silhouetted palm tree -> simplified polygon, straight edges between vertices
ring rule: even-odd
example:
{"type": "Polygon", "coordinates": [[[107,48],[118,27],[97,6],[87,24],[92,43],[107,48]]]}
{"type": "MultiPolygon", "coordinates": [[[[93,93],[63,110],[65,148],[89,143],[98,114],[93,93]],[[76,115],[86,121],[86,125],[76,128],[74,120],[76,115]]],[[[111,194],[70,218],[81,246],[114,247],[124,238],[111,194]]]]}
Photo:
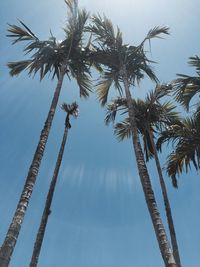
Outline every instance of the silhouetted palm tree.
{"type": "Polygon", "coordinates": [[[130,124],[133,146],[135,153],[138,170],[146,201],[152,221],[160,249],[164,262],[167,267],[174,267],[178,266],[175,262],[174,257],[165,232],[164,228],[157,206],[145,161],[138,134],[134,105],[133,105],[130,91],[130,87],[135,85],[135,82],[140,81],[145,75],[149,76],[152,80],[157,82],[156,76],[152,70],[149,59],[146,56],[144,45],[146,41],[159,36],[163,33],[168,35],[168,28],[164,27],[155,27],[154,29],[150,30],[146,37],[139,46],[131,46],[123,44],[122,35],[118,27],[116,35],[112,23],[106,17],[102,18],[99,16],[93,16],[93,23],[88,27],[88,31],[92,32],[96,41],[96,53],[94,53],[94,57],[97,62],[102,65],[104,70],[102,78],[99,82],[98,94],[100,103],[104,105],[107,101],[109,90],[113,83],[121,96],[124,92],[127,102],[128,112],[130,124]]]}
{"type": "Polygon", "coordinates": [[[58,81],[48,115],[41,133],[40,137],[25,183],[17,208],[3,244],[0,251],[0,267],[7,267],[18,237],[24,217],[33,189],[39,169],[52,123],[61,89],[63,81],[65,75],[75,78],[80,88],[80,95],[84,97],[88,97],[91,86],[89,77],[90,73],[89,69],[91,62],[88,62],[88,49],[85,49],[83,42],[83,34],[85,25],[88,18],[88,14],[85,9],[79,11],[76,0],[64,0],[68,7],[68,17],[67,24],[64,29],[65,35],[65,39],[59,43],[53,35],[47,41],[41,41],[24,23],[20,21],[21,27],[11,24],[8,30],[11,34],[7,36],[14,38],[13,44],[23,41],[28,43],[23,50],[27,53],[25,54],[30,54],[30,58],[17,62],[7,63],[10,69],[10,73],[12,76],[17,75],[24,70],[28,71],[29,75],[34,75],[39,71],[41,81],[47,73],[52,72],[53,78],[57,75],[58,81]]]}
{"type": "Polygon", "coordinates": [[[42,217],[38,231],[35,243],[31,261],[29,266],[31,267],[35,267],[37,266],[40,253],[42,244],[44,237],[47,224],[49,215],[50,215],[51,211],[51,205],[54,193],[57,180],[59,172],[63,157],[66,141],[67,141],[68,131],[71,127],[70,120],[70,116],[78,117],[78,106],[76,102],[75,102],[70,105],[65,103],[62,106],[62,108],[67,114],[65,122],[65,125],[63,137],[58,156],[52,179],[51,182],[46,200],[45,207],[43,212],[42,217]]]}
{"type": "MultiPolygon", "coordinates": [[[[162,98],[168,94],[171,90],[171,88],[164,86],[156,86],[155,90],[149,93],[145,99],[145,100],[138,99],[136,100],[132,99],[135,109],[135,113],[137,125],[138,130],[142,137],[145,155],[147,161],[152,157],[154,157],[159,177],[160,184],[164,202],[168,224],[170,234],[174,257],[178,266],[181,266],[179,253],[175,230],[173,220],[170,204],[168,197],[167,190],[164,179],[158,155],[155,142],[155,134],[157,135],[163,129],[172,125],[176,124],[179,119],[178,113],[174,111],[175,107],[173,104],[168,101],[161,103],[162,98]]],[[[107,107],[106,123],[114,122],[117,113],[119,110],[123,114],[127,113],[127,103],[125,99],[119,98],[111,102],[107,107]]],[[[125,118],[122,122],[115,124],[115,133],[117,137],[121,140],[131,137],[130,124],[129,118],[125,118]]]]}

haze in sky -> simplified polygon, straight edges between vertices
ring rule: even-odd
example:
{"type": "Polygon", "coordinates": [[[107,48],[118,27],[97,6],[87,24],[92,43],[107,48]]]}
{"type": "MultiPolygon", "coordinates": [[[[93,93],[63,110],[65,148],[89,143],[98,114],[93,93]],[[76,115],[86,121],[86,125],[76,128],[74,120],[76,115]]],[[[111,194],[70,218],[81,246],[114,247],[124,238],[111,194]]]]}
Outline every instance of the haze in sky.
{"type": "MultiPolygon", "coordinates": [[[[104,125],[105,110],[101,108],[94,93],[88,100],[80,100],[76,83],[66,79],[62,91],[59,103],[77,101],[80,107],[80,115],[77,120],[73,120],[56,190],[51,213],[38,267],[147,267],[162,267],[163,263],[146,205],[140,183],[130,140],[118,143],[113,133],[113,129],[104,125]]],[[[0,28],[1,38],[0,49],[1,53],[0,62],[0,119],[1,123],[0,140],[0,154],[1,158],[0,179],[0,245],[3,240],[14,213],[37,142],[50,105],[56,82],[46,78],[40,83],[37,75],[33,80],[25,73],[17,77],[10,78],[6,62],[23,59],[22,45],[11,46],[11,41],[6,36],[7,23],[16,24],[18,18],[31,28],[42,40],[48,38],[51,30],[58,39],[62,39],[64,35],[63,28],[67,19],[66,6],[63,0],[17,1],[8,0],[0,2],[0,28]]],[[[112,20],[113,24],[119,26],[127,43],[138,45],[151,27],[169,25],[171,35],[162,40],[152,40],[150,58],[159,63],[154,66],[159,80],[166,83],[174,79],[177,73],[194,74],[193,69],[187,66],[188,57],[199,54],[200,41],[199,34],[200,2],[196,0],[151,0],[97,1],[79,0],[80,6],[92,12],[104,13],[112,20]]],[[[165,174],[171,203],[183,267],[199,267],[199,259],[200,215],[199,211],[200,195],[200,179],[193,168],[188,174],[183,174],[179,179],[179,190],[173,189],[170,180],[165,174]]],[[[30,261],[34,242],[49,184],[53,171],[63,132],[65,113],[58,107],[34,191],[31,200],[11,262],[9,267],[27,267],[30,261]]],[[[150,161],[148,165],[162,218],[167,228],[160,189],[154,163],[150,161]]],[[[147,80],[133,90],[133,97],[144,97],[147,91],[154,88],[154,84],[147,80]]],[[[167,148],[161,157],[163,165],[167,152],[167,148]]],[[[109,99],[113,97],[111,92],[109,99]]]]}

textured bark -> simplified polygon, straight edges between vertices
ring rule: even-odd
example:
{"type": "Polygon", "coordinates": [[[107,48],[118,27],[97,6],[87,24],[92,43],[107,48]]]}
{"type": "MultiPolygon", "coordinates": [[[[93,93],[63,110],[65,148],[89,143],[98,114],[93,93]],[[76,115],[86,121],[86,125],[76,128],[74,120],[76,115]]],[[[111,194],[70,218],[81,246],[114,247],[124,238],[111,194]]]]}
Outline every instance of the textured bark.
{"type": "Polygon", "coordinates": [[[132,99],[129,88],[129,84],[127,76],[125,67],[122,67],[122,76],[124,84],[126,97],[128,106],[128,111],[129,115],[133,146],[135,153],[136,159],[139,175],[146,201],[147,205],[151,218],[154,228],[162,257],[166,267],[178,267],[176,263],[169,243],[167,237],[161,218],[157,205],[152,187],[144,157],[139,139],[139,138],[135,116],[135,112],[134,107],[132,103],[132,99]]]}
{"type": "Polygon", "coordinates": [[[0,267],[6,267],[9,265],[10,259],[17,241],[18,236],[22,225],[26,210],[28,206],[36,180],[43,155],[49,134],[57,105],[65,73],[66,66],[67,65],[63,64],[57,84],[52,102],[50,108],[47,118],[45,122],[43,130],[41,132],[40,138],[31,164],[21,196],[11,224],[6,235],[5,239],[0,251],[0,267]]]}
{"type": "Polygon", "coordinates": [[[173,251],[174,257],[178,267],[181,267],[181,264],[179,252],[178,245],[176,237],[175,227],[174,226],[172,214],[170,204],[168,197],[167,191],[161,168],[159,159],[155,144],[151,131],[149,130],[150,139],[153,147],[154,155],[155,160],[158,173],[159,177],[160,184],[162,192],[164,202],[168,224],[171,240],[173,251]]]}
{"type": "Polygon", "coordinates": [[[45,206],[40,224],[37,235],[33,250],[32,257],[29,267],[35,267],[37,266],[40,253],[42,245],[49,216],[51,212],[51,210],[50,210],[53,197],[57,180],[59,171],[61,164],[62,160],[68,132],[68,128],[67,124],[66,124],[63,136],[63,138],[59,152],[56,164],[51,182],[46,200],[45,206]]]}

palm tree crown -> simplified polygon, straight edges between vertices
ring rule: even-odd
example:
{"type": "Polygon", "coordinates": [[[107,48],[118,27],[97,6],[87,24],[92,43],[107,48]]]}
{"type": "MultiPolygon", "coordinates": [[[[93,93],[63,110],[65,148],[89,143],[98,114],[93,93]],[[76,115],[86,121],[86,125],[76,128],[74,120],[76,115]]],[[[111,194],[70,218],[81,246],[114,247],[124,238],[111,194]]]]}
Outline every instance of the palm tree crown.
{"type": "MultiPolygon", "coordinates": [[[[169,94],[171,90],[171,88],[165,85],[157,85],[155,89],[147,94],[145,100],[139,99],[132,99],[132,101],[135,111],[137,126],[139,132],[142,136],[144,148],[147,162],[154,154],[151,140],[150,139],[150,130],[152,135],[160,133],[163,130],[171,125],[177,124],[179,121],[179,116],[178,112],[174,111],[175,107],[173,103],[169,101],[164,101],[162,104],[161,99],[169,94]]],[[[114,122],[117,112],[121,111],[122,114],[127,114],[127,103],[126,99],[122,98],[117,98],[107,105],[107,114],[105,120],[106,124],[114,122]]],[[[128,117],[121,122],[115,124],[115,133],[119,140],[122,140],[131,136],[130,121],[128,117]]]]}
{"type": "Polygon", "coordinates": [[[66,66],[65,73],[69,78],[75,78],[80,88],[80,95],[84,97],[88,96],[91,90],[90,73],[90,67],[91,63],[89,59],[88,46],[84,45],[83,38],[84,28],[89,16],[85,9],[79,11],[77,5],[77,1],[65,1],[70,11],[67,23],[64,29],[65,37],[63,41],[58,41],[52,34],[48,40],[42,41],[21,21],[18,22],[22,25],[21,26],[13,25],[9,25],[8,31],[11,33],[7,36],[13,38],[13,44],[20,42],[28,42],[24,49],[25,54],[30,56],[30,58],[16,62],[11,62],[7,64],[10,69],[10,73],[12,76],[17,75],[24,70],[28,71],[29,75],[34,75],[39,72],[41,81],[45,77],[48,72],[52,73],[52,78],[59,77],[63,63],[65,62],[66,66]]]}
{"type": "Polygon", "coordinates": [[[153,38],[160,37],[160,34],[169,34],[169,29],[166,27],[156,27],[148,32],[147,36],[144,39],[138,46],[131,46],[123,43],[122,34],[118,27],[115,35],[114,28],[110,20],[104,16],[102,19],[100,15],[96,15],[98,16],[93,16],[92,21],[94,22],[86,29],[90,32],[95,36],[96,45],[93,44],[93,48],[97,50],[92,54],[97,62],[105,67],[106,69],[103,73],[102,78],[98,84],[99,88],[97,90],[99,100],[103,106],[106,103],[110,87],[114,83],[115,88],[116,88],[121,96],[123,93],[121,82],[123,81],[122,66],[126,66],[126,74],[129,80],[129,84],[134,85],[136,80],[138,82],[143,78],[145,73],[152,80],[157,82],[158,80],[149,63],[153,63],[146,56],[144,48],[144,44],[148,39],[149,41],[153,38]]]}

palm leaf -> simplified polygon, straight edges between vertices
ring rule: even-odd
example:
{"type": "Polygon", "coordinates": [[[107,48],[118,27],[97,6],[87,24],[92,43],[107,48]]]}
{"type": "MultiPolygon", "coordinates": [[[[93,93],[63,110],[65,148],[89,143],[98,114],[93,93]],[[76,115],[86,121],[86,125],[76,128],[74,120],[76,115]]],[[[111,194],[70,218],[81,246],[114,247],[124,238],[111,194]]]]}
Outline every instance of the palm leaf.
{"type": "Polygon", "coordinates": [[[106,110],[107,110],[105,120],[105,124],[107,125],[112,122],[114,123],[116,116],[118,111],[122,111],[124,112],[120,114],[123,114],[128,112],[127,109],[127,102],[125,98],[119,97],[118,98],[114,100],[110,103],[107,105],[106,110]]]}
{"type": "Polygon", "coordinates": [[[16,25],[7,24],[9,25],[8,32],[12,33],[10,34],[8,34],[7,37],[11,37],[14,38],[12,44],[14,44],[20,41],[33,41],[38,40],[38,39],[32,31],[21,21],[19,21],[23,28],[16,25]]]}
{"type": "Polygon", "coordinates": [[[10,62],[6,65],[9,67],[10,71],[11,72],[9,72],[11,76],[15,76],[20,74],[23,71],[29,68],[33,62],[33,60],[24,60],[22,61],[14,62],[10,62]]]}
{"type": "Polygon", "coordinates": [[[114,133],[118,139],[118,140],[123,141],[121,140],[127,139],[131,137],[131,131],[129,119],[128,118],[126,119],[122,122],[116,124],[114,128],[114,133]]]}
{"type": "Polygon", "coordinates": [[[97,93],[98,99],[103,107],[106,104],[108,96],[109,90],[113,82],[113,81],[112,77],[110,77],[106,79],[102,79],[98,82],[97,87],[98,87],[96,91],[97,93]]]}
{"type": "Polygon", "coordinates": [[[155,38],[161,38],[162,40],[162,35],[161,37],[162,34],[169,35],[169,27],[163,26],[165,27],[156,26],[158,27],[154,27],[153,29],[150,29],[145,38],[145,40],[149,40],[155,38]]]}

